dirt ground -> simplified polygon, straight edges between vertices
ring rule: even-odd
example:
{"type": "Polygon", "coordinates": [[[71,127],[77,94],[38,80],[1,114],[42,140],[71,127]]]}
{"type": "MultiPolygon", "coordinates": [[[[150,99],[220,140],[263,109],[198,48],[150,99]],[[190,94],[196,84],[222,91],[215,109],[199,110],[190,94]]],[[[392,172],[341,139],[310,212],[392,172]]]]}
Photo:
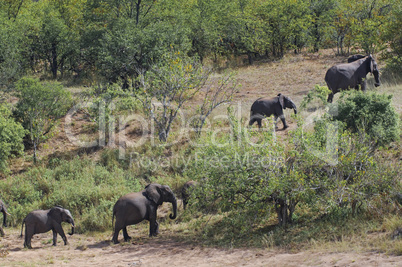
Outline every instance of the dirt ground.
{"type": "Polygon", "coordinates": [[[161,236],[154,238],[142,237],[140,241],[133,241],[129,243],[123,243],[116,245],[112,244],[106,236],[97,237],[77,234],[72,236],[68,236],[69,244],[64,246],[62,240],[58,236],[58,246],[54,247],[51,243],[52,236],[51,232],[35,235],[32,241],[33,250],[23,249],[23,238],[19,237],[20,230],[5,228],[6,236],[0,239],[0,266],[115,266],[195,266],[199,267],[222,266],[402,266],[402,257],[385,255],[375,252],[366,253],[348,252],[335,253],[306,251],[296,253],[267,249],[246,248],[242,249],[229,249],[205,247],[181,242],[161,236]]]}

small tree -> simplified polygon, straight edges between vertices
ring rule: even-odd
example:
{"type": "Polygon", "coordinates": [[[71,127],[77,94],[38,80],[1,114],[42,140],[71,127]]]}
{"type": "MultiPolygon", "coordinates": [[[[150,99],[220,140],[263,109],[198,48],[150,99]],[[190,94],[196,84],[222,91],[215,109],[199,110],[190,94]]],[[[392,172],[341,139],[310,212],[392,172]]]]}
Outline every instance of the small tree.
{"type": "Polygon", "coordinates": [[[19,155],[23,153],[23,138],[25,134],[23,127],[12,118],[10,109],[4,105],[0,105],[0,172],[7,172],[7,160],[15,155],[19,155]]]}
{"type": "Polygon", "coordinates": [[[183,55],[178,52],[169,52],[164,55],[164,60],[149,71],[145,73],[139,70],[140,78],[140,84],[141,90],[138,95],[146,112],[155,123],[160,141],[166,142],[174,120],[178,115],[182,105],[196,95],[201,89],[207,80],[210,73],[207,69],[203,68],[199,62],[183,55]]]}
{"type": "Polygon", "coordinates": [[[56,124],[58,119],[65,114],[71,102],[71,96],[69,92],[64,90],[61,84],[57,83],[51,83],[41,84],[38,79],[28,78],[23,78],[16,83],[17,94],[19,98],[19,102],[17,103],[15,115],[21,122],[24,128],[28,130],[28,137],[34,148],[34,163],[37,159],[37,149],[38,145],[47,139],[52,129],[56,124]]]}
{"type": "Polygon", "coordinates": [[[234,95],[237,91],[237,83],[234,79],[234,75],[232,72],[231,74],[224,76],[216,81],[214,80],[208,82],[203,91],[204,94],[202,104],[198,108],[198,116],[192,121],[192,125],[194,129],[198,136],[201,134],[204,125],[207,118],[212,112],[215,109],[221,105],[232,101],[234,95]]]}

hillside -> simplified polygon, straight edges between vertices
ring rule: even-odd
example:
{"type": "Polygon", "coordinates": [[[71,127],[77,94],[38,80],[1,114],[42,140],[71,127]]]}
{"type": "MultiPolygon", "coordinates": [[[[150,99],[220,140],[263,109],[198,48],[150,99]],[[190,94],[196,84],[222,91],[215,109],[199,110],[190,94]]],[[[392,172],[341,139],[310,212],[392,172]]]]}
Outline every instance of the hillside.
{"type": "MultiPolygon", "coordinates": [[[[5,229],[6,237],[0,237],[0,254],[2,266],[15,266],[28,265],[32,266],[53,265],[76,266],[163,266],[168,264],[172,266],[273,266],[277,265],[292,266],[399,266],[401,259],[401,238],[392,239],[390,229],[394,229],[400,220],[387,214],[384,222],[377,213],[374,220],[366,222],[364,216],[354,218],[350,224],[336,221],[310,228],[309,221],[302,219],[300,225],[283,231],[274,228],[277,223],[275,216],[269,217],[270,224],[264,226],[249,235],[259,240],[246,240],[243,246],[233,241],[233,246],[227,242],[209,242],[199,233],[210,221],[221,220],[212,216],[197,224],[186,214],[181,217],[182,209],[179,203],[179,218],[177,222],[171,222],[167,217],[171,205],[164,204],[157,215],[161,218],[160,237],[148,238],[148,222],[127,228],[133,238],[131,242],[118,245],[111,245],[111,229],[102,231],[79,233],[88,229],[83,226],[74,236],[68,236],[69,246],[63,246],[60,236],[57,247],[51,247],[51,232],[34,236],[32,250],[22,249],[23,239],[19,238],[20,224],[5,229]],[[289,241],[277,242],[278,236],[282,236],[289,241]]],[[[332,50],[324,50],[319,53],[288,54],[283,59],[275,61],[259,61],[251,66],[235,67],[236,78],[242,86],[230,105],[241,108],[242,117],[247,124],[250,106],[255,99],[264,96],[274,96],[280,93],[287,95],[299,106],[304,97],[316,84],[323,85],[326,70],[334,64],[346,61],[346,57],[335,57],[332,50]]],[[[65,117],[56,129],[54,136],[39,148],[39,164],[43,169],[38,171],[40,177],[46,179],[45,170],[56,168],[61,160],[71,161],[79,155],[82,161],[88,160],[112,170],[114,162],[117,166],[125,166],[126,161],[119,161],[108,154],[114,148],[86,148],[74,145],[66,134],[65,127],[65,117]]],[[[142,174],[138,179],[151,179],[160,174],[156,181],[169,184],[178,196],[180,187],[186,177],[173,176],[170,169],[159,169],[154,172],[142,172],[128,168],[124,175],[142,174]]],[[[401,85],[387,80],[382,80],[382,86],[375,89],[372,83],[372,77],[368,76],[369,90],[375,90],[382,93],[393,94],[393,105],[402,116],[402,94],[401,85]]],[[[100,135],[90,127],[93,123],[82,113],[77,113],[74,118],[73,134],[84,140],[95,140],[100,135]]],[[[23,158],[13,159],[11,165],[11,175],[2,179],[27,174],[34,169],[31,156],[33,152],[28,150],[23,158]]],[[[184,139],[177,145],[169,146],[161,151],[148,145],[138,149],[146,156],[151,157],[157,153],[168,157],[188,148],[188,140],[184,139]]],[[[149,136],[148,132],[144,133],[137,125],[131,124],[126,127],[127,137],[131,141],[139,140],[142,134],[149,136]]],[[[286,110],[285,114],[290,128],[284,131],[278,131],[279,136],[286,137],[290,131],[297,128],[296,121],[289,116],[294,112],[286,110]]],[[[391,161],[399,161],[401,142],[392,145],[389,149],[395,152],[391,161]]],[[[211,114],[211,121],[217,115],[226,114],[226,104],[211,114]]],[[[88,90],[86,87],[66,87],[73,92],[88,90]]],[[[186,110],[192,110],[199,100],[194,98],[186,110]]],[[[109,225],[112,214],[108,209],[104,214],[109,225]]],[[[87,218],[80,214],[80,220],[87,222],[87,218]]],[[[381,71],[382,65],[381,60],[377,60],[381,71]]],[[[306,112],[301,115],[307,118],[310,114],[306,112]]],[[[65,170],[77,171],[71,166],[65,170]]],[[[14,225],[16,219],[10,218],[14,225]]],[[[89,172],[97,172],[90,168],[89,172]]]]}

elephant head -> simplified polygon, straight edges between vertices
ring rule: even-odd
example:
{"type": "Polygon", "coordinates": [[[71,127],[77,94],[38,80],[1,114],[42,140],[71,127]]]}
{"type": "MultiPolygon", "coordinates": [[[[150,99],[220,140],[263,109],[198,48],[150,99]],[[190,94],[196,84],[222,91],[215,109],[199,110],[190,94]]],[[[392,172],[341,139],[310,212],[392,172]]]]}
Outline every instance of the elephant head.
{"type": "Polygon", "coordinates": [[[296,106],[292,100],[288,97],[281,94],[278,94],[279,99],[279,103],[283,110],[284,109],[289,108],[294,110],[294,113],[297,114],[297,110],[296,106]]]}
{"type": "Polygon", "coordinates": [[[177,201],[175,196],[173,192],[170,188],[170,187],[166,185],[162,185],[153,183],[154,184],[150,184],[145,187],[145,191],[149,199],[155,203],[156,205],[160,205],[164,202],[168,202],[172,203],[173,209],[173,214],[170,214],[169,218],[174,220],[177,216],[177,201]]]}
{"type": "Polygon", "coordinates": [[[62,222],[66,222],[71,224],[72,228],[70,233],[67,234],[72,235],[73,235],[75,226],[74,221],[70,212],[68,209],[64,209],[64,208],[60,206],[56,206],[49,210],[48,216],[58,223],[61,224],[62,222]]]}
{"type": "Polygon", "coordinates": [[[373,57],[370,54],[369,58],[371,59],[370,68],[370,72],[374,75],[375,83],[375,87],[377,87],[381,85],[379,78],[379,73],[378,69],[377,64],[373,57]]]}

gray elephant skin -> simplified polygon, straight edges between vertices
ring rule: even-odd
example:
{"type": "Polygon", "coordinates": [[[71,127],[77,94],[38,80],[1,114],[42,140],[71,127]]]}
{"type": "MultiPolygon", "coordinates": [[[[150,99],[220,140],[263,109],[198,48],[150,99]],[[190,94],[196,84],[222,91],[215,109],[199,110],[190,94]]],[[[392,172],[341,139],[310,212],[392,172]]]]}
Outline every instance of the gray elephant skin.
{"type": "Polygon", "coordinates": [[[347,61],[349,62],[347,63],[350,63],[362,58],[366,57],[365,56],[360,54],[355,54],[357,55],[353,55],[349,57],[347,61]]]}
{"type": "Polygon", "coordinates": [[[376,62],[373,57],[370,55],[356,60],[350,63],[337,64],[328,69],[325,76],[325,80],[329,89],[332,91],[328,96],[327,101],[331,103],[333,99],[334,94],[342,90],[353,89],[359,89],[359,85],[362,91],[366,91],[366,75],[370,72],[374,75],[375,83],[375,87],[380,86],[379,73],[376,62]]]}
{"type": "MultiPolygon", "coordinates": [[[[6,227],[7,227],[6,223],[7,215],[11,215],[7,212],[7,210],[6,206],[2,200],[0,200],[0,212],[4,213],[3,214],[3,226],[6,227]]],[[[4,236],[4,232],[1,226],[0,227],[0,235],[3,236],[4,236]]]]}
{"type": "Polygon", "coordinates": [[[198,183],[195,181],[191,180],[191,181],[186,182],[183,186],[181,190],[182,197],[183,203],[183,209],[185,210],[188,204],[189,200],[189,199],[191,196],[192,191],[194,188],[198,183]]]}
{"type": "Polygon", "coordinates": [[[172,203],[173,211],[173,215],[170,213],[170,219],[175,219],[177,215],[177,201],[173,192],[169,186],[153,183],[146,186],[144,190],[137,192],[127,194],[119,198],[115,204],[113,210],[112,225],[114,220],[114,217],[116,217],[113,236],[112,240],[115,244],[119,243],[118,238],[120,230],[123,230],[123,237],[126,242],[131,239],[127,232],[127,226],[137,224],[144,220],[148,220],[150,224],[149,227],[149,236],[156,236],[158,233],[159,225],[157,221],[157,208],[165,202],[169,202],[172,203]]]}
{"type": "Polygon", "coordinates": [[[260,129],[262,125],[262,119],[266,117],[271,117],[269,116],[274,115],[275,121],[275,128],[276,126],[276,122],[278,117],[280,118],[283,124],[283,129],[288,128],[283,111],[283,110],[287,108],[294,109],[294,113],[297,114],[297,109],[295,103],[288,97],[282,94],[278,94],[276,97],[270,98],[259,98],[252,104],[251,108],[249,126],[253,125],[256,120],[260,129]]]}
{"type": "Polygon", "coordinates": [[[6,223],[7,217],[7,215],[11,215],[7,212],[7,209],[5,204],[0,198],[0,212],[4,213],[3,214],[3,226],[6,227],[7,227],[6,223]]]}
{"type": "Polygon", "coordinates": [[[31,240],[34,234],[49,232],[51,229],[53,233],[53,246],[57,246],[57,233],[61,236],[66,246],[68,244],[66,236],[63,229],[61,225],[62,222],[66,222],[72,224],[72,229],[69,235],[73,235],[75,226],[74,221],[71,214],[69,210],[65,209],[60,206],[56,206],[52,208],[45,210],[37,210],[33,211],[27,215],[23,221],[21,231],[21,238],[24,224],[25,224],[25,236],[24,247],[28,248],[32,248],[31,244],[31,240]]]}

